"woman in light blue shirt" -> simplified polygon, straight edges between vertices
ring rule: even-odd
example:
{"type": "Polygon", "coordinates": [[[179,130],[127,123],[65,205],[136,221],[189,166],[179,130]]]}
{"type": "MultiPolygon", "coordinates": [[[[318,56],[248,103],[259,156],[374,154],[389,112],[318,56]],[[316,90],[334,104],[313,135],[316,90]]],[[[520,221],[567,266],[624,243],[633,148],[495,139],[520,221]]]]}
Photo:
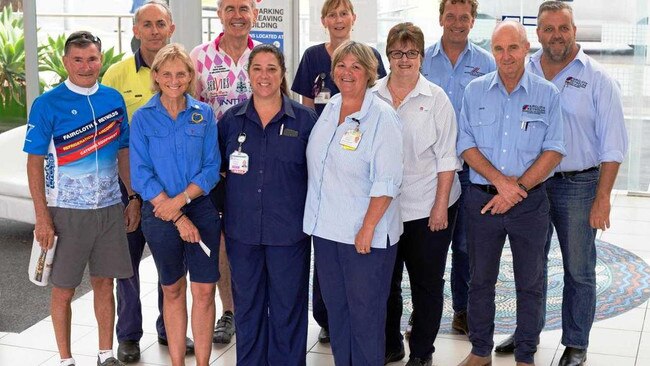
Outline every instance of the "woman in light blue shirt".
{"type": "Polygon", "coordinates": [[[396,252],[396,244],[402,231],[398,199],[399,189],[402,179],[402,139],[399,118],[393,109],[370,91],[376,80],[377,61],[369,47],[353,41],[349,41],[338,47],[333,56],[332,76],[341,93],[330,100],[312,131],[307,149],[307,157],[309,180],[303,227],[305,232],[313,236],[316,263],[325,304],[328,310],[330,332],[333,354],[337,365],[384,365],[384,332],[387,300],[396,252]]]}
{"type": "Polygon", "coordinates": [[[207,194],[219,180],[220,157],[217,140],[217,127],[212,108],[189,95],[188,90],[193,91],[196,77],[192,61],[179,44],[169,44],[159,51],[151,66],[153,88],[158,91],[149,102],[135,112],[131,123],[130,164],[133,189],[142,196],[142,229],[155,261],[164,295],[163,314],[172,365],[184,365],[187,321],[186,296],[186,272],[190,274],[192,298],[192,331],[195,341],[196,365],[208,366],[212,346],[212,328],[215,318],[215,286],[219,276],[218,266],[220,223],[217,212],[207,194]]]}

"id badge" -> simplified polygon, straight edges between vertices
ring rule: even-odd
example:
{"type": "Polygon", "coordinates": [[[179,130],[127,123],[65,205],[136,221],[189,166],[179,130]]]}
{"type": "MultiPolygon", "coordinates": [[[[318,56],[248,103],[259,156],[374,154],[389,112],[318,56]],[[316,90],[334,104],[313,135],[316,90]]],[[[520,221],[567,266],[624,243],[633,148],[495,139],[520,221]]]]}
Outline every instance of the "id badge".
{"type": "Polygon", "coordinates": [[[343,136],[340,141],[340,145],[346,150],[355,151],[357,148],[362,138],[362,134],[359,129],[351,129],[345,132],[343,136]]]}
{"type": "Polygon", "coordinates": [[[236,174],[243,174],[247,173],[249,165],[249,156],[245,153],[236,150],[230,155],[229,164],[229,171],[236,174]]]}
{"type": "Polygon", "coordinates": [[[317,95],[313,102],[316,104],[327,104],[329,101],[331,97],[331,93],[329,89],[325,88],[323,88],[317,95]]]}

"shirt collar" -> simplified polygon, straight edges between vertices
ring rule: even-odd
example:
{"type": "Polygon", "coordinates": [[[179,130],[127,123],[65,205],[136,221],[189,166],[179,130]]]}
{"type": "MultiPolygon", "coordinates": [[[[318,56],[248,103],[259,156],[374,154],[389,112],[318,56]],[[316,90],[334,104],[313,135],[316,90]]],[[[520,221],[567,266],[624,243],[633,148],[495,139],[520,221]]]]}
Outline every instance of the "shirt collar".
{"type": "MultiPolygon", "coordinates": [[[[521,86],[527,94],[530,89],[530,85],[531,83],[528,70],[524,70],[524,72],[522,76],[513,90],[513,92],[519,89],[521,86]]],[[[494,87],[498,85],[502,90],[506,91],[505,86],[502,81],[497,70],[492,73],[492,79],[489,85],[488,89],[492,89],[494,87]]]]}
{"type": "MultiPolygon", "coordinates": [[[[221,41],[223,36],[224,36],[224,32],[221,32],[214,41],[216,49],[219,50],[220,50],[219,45],[221,41]]],[[[254,47],[254,43],[252,39],[249,34],[247,41],[247,46],[249,49],[253,49],[254,47]]]]}
{"type": "MultiPolygon", "coordinates": [[[[434,44],[433,47],[432,57],[434,57],[441,53],[442,54],[446,57],[448,58],[442,46],[442,39],[441,37],[440,41],[434,44]]],[[[458,60],[462,59],[462,58],[466,52],[471,51],[470,47],[474,47],[468,39],[465,46],[463,50],[459,56],[458,60]]]]}
{"type": "Polygon", "coordinates": [[[64,82],[67,88],[74,93],[86,96],[87,95],[92,95],[97,92],[99,88],[99,84],[97,82],[92,86],[89,88],[79,86],[75,84],[68,78],[64,81],[64,82]]]}
{"type": "MultiPolygon", "coordinates": [[[[364,119],[370,110],[373,103],[373,96],[372,90],[368,88],[365,92],[364,99],[361,107],[359,111],[353,113],[346,117],[346,121],[350,120],[354,120],[355,122],[359,122],[364,119]]],[[[342,104],[342,95],[340,99],[339,97],[336,101],[339,105],[337,109],[341,110],[340,109],[340,104],[342,104]]]]}
{"type": "Polygon", "coordinates": [[[137,73],[141,67],[143,67],[150,68],[150,67],[145,61],[140,51],[140,49],[137,49],[134,55],[136,72],[137,73]]]}
{"type": "MultiPolygon", "coordinates": [[[[254,96],[251,96],[251,98],[243,102],[245,104],[234,114],[237,116],[246,116],[250,120],[254,120],[258,119],[256,109],[255,111],[253,100],[254,96]]],[[[281,119],[285,115],[295,120],[295,114],[289,98],[287,95],[282,94],[282,105],[280,110],[278,114],[281,119]]]]}
{"type": "MultiPolygon", "coordinates": [[[[415,95],[420,95],[431,96],[433,95],[429,86],[428,85],[428,81],[421,73],[414,88],[415,92],[415,95]]],[[[390,74],[389,75],[377,81],[377,84],[374,88],[378,93],[381,97],[387,100],[393,100],[388,89],[388,82],[390,74]]]]}
{"type": "MultiPolygon", "coordinates": [[[[158,91],[142,108],[154,108],[161,111],[166,111],[165,107],[162,104],[160,98],[161,94],[158,91]]],[[[186,101],[186,105],[184,111],[191,109],[196,110],[200,110],[201,108],[198,101],[189,94],[185,92],[186,101]]]]}
{"type": "MultiPolygon", "coordinates": [[[[585,53],[582,47],[579,44],[579,50],[575,57],[564,69],[559,72],[561,73],[565,70],[569,68],[574,62],[579,62],[583,64],[581,65],[586,65],[588,61],[588,57],[585,53]]],[[[540,49],[531,56],[529,61],[538,71],[542,72],[541,63],[541,57],[543,53],[543,49],[540,49]]]]}

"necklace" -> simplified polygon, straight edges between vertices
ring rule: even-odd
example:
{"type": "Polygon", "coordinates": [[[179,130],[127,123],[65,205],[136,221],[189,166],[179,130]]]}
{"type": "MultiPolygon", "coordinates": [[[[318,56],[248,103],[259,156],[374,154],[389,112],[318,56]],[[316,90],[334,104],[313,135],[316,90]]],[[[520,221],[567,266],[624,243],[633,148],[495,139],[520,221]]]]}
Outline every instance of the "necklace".
{"type": "Polygon", "coordinates": [[[399,97],[395,91],[394,91],[390,85],[390,82],[388,82],[387,85],[387,87],[390,93],[393,100],[393,105],[396,107],[400,106],[408,94],[408,91],[403,97],[399,97]]]}

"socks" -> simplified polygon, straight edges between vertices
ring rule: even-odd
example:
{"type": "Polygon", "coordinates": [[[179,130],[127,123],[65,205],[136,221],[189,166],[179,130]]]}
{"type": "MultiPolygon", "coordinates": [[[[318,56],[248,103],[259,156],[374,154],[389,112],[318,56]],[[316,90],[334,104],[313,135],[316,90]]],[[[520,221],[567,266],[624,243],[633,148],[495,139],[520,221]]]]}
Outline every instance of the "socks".
{"type": "Polygon", "coordinates": [[[61,359],[60,362],[59,366],[73,366],[75,365],[75,361],[74,358],[69,358],[65,359],[61,359]]]}
{"type": "Polygon", "coordinates": [[[114,357],[113,352],[112,350],[99,350],[98,355],[100,363],[103,363],[108,359],[112,357],[114,357]]]}

